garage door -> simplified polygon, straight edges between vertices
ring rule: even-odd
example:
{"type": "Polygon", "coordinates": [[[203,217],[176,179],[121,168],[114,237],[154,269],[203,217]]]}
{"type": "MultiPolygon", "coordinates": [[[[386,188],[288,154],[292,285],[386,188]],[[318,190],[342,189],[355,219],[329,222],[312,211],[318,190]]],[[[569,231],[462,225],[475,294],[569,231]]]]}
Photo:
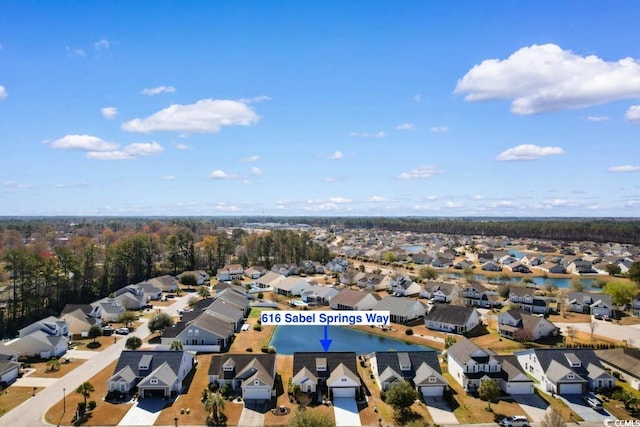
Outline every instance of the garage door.
{"type": "Polygon", "coordinates": [[[266,388],[245,388],[243,392],[243,400],[270,400],[271,396],[270,389],[266,388]]]}
{"type": "Polygon", "coordinates": [[[346,397],[350,397],[355,398],[355,388],[332,388],[333,396],[335,398],[346,397]]]}
{"type": "Polygon", "coordinates": [[[509,383],[507,386],[507,392],[510,394],[533,394],[533,384],[531,383],[509,383]]]}
{"type": "Polygon", "coordinates": [[[560,384],[559,387],[558,393],[561,394],[581,394],[583,393],[582,384],[578,383],[579,384],[560,384]]]}
{"type": "Polygon", "coordinates": [[[422,394],[424,397],[431,396],[431,397],[436,396],[442,396],[444,391],[444,387],[442,386],[435,386],[431,387],[423,387],[421,388],[422,394]]]}

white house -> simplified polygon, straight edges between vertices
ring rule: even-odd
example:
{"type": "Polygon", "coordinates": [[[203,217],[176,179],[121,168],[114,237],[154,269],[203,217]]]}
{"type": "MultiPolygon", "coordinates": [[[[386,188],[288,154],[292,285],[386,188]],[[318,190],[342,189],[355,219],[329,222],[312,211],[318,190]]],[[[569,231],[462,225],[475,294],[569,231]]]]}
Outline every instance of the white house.
{"type": "Polygon", "coordinates": [[[425,317],[425,327],[432,330],[460,334],[470,331],[480,324],[481,318],[479,313],[474,307],[462,307],[442,304],[433,305],[425,317]]]}
{"type": "Polygon", "coordinates": [[[503,336],[513,339],[525,341],[535,341],[553,335],[557,334],[557,327],[551,322],[544,318],[530,314],[522,309],[513,309],[499,314],[498,319],[498,332],[503,336]]]}
{"type": "Polygon", "coordinates": [[[389,352],[376,352],[371,354],[370,361],[371,370],[381,391],[387,391],[391,385],[401,381],[407,381],[413,384],[420,393],[425,397],[442,397],[445,390],[449,388],[446,380],[442,375],[436,352],[430,351],[400,352],[391,351],[389,352]]]}
{"type": "Polygon", "coordinates": [[[338,294],[333,297],[330,303],[331,309],[338,310],[357,310],[361,311],[370,310],[382,299],[376,294],[367,292],[357,291],[349,289],[342,289],[338,294]]]}
{"type": "Polygon", "coordinates": [[[272,286],[274,290],[277,294],[290,297],[295,296],[299,296],[306,290],[311,286],[309,282],[300,277],[294,276],[290,276],[272,286]]]}

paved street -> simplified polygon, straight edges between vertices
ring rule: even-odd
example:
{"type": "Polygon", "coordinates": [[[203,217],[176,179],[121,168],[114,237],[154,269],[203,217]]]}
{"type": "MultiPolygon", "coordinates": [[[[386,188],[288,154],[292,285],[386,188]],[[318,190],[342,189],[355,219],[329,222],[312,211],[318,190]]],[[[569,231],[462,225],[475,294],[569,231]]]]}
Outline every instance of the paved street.
{"type": "MultiPolygon", "coordinates": [[[[73,392],[82,382],[86,381],[94,376],[119,357],[125,345],[126,340],[121,339],[104,350],[96,353],[91,359],[91,363],[84,363],[63,377],[58,379],[34,396],[0,418],[0,424],[4,426],[35,426],[44,425],[48,426],[55,420],[43,420],[44,413],[52,406],[63,398],[63,389],[68,394],[73,392]]],[[[170,313],[175,313],[186,305],[191,294],[186,294],[176,300],[174,304],[163,309],[170,313]]],[[[130,336],[136,336],[142,338],[146,337],[150,334],[146,319],[130,336]]]]}

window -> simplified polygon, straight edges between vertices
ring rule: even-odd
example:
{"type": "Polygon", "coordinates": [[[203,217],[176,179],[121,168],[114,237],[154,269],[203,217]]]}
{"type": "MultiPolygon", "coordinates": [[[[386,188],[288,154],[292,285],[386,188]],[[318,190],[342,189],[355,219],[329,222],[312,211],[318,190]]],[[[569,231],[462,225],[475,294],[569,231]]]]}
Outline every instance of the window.
{"type": "Polygon", "coordinates": [[[156,379],[151,379],[150,382],[150,384],[155,385],[159,384],[158,383],[158,380],[156,379]]]}
{"type": "Polygon", "coordinates": [[[575,377],[576,376],[572,373],[571,373],[567,375],[567,379],[574,379],[575,377]]]}
{"type": "Polygon", "coordinates": [[[430,383],[434,383],[436,382],[436,378],[434,377],[429,377],[428,382],[430,383]]]}
{"type": "Polygon", "coordinates": [[[342,378],[341,380],[342,382],[346,382],[348,380],[346,378],[342,378]]]}

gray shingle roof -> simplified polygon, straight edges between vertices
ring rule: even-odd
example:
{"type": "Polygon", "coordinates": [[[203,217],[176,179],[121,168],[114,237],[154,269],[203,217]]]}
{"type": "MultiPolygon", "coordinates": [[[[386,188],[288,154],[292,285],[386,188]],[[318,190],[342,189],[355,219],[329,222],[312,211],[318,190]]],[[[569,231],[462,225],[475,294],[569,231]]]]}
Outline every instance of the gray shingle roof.
{"type": "Polygon", "coordinates": [[[425,316],[425,321],[432,321],[446,324],[461,325],[465,325],[467,321],[474,311],[477,311],[472,307],[464,307],[442,304],[435,304],[425,316]]]}
{"type": "Polygon", "coordinates": [[[331,373],[338,365],[343,364],[352,372],[357,372],[356,352],[329,352],[325,353],[321,352],[296,352],[293,356],[293,374],[294,376],[299,373],[301,369],[305,368],[318,378],[327,379],[331,373]],[[326,358],[327,364],[327,371],[317,371],[316,366],[316,358],[319,357],[326,358]]]}

